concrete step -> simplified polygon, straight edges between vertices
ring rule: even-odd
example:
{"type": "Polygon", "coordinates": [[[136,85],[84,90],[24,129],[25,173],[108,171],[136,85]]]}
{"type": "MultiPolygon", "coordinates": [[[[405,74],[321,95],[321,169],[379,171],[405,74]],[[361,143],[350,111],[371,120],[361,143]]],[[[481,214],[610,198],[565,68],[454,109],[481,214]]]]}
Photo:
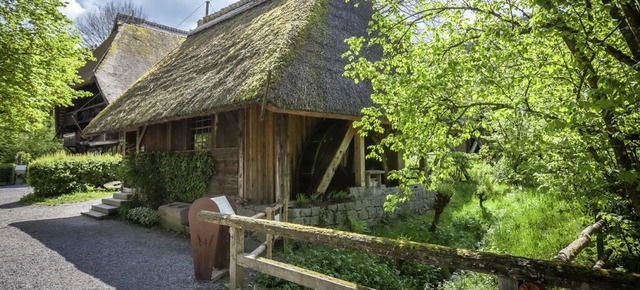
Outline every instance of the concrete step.
{"type": "Polygon", "coordinates": [[[90,211],[81,212],[82,215],[97,219],[99,220],[107,218],[109,215],[107,214],[92,210],[88,210],[90,211]]]}
{"type": "Polygon", "coordinates": [[[129,192],[117,192],[113,194],[113,198],[118,199],[126,200],[130,200],[133,196],[133,193],[129,192]]]}
{"type": "Polygon", "coordinates": [[[119,207],[127,204],[131,202],[128,200],[117,198],[104,198],[103,200],[102,198],[102,203],[108,205],[119,207]]]}
{"type": "Polygon", "coordinates": [[[103,213],[108,215],[109,214],[117,212],[118,208],[118,207],[110,205],[104,204],[96,204],[91,207],[91,210],[103,213]]]}

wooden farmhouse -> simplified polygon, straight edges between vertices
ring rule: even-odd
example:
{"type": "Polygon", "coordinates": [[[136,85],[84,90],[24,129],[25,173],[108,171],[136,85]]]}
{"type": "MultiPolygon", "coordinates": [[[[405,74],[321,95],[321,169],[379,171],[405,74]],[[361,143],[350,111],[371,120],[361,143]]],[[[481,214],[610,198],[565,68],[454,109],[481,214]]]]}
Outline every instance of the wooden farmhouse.
{"type": "Polygon", "coordinates": [[[91,92],[91,96],[74,100],[71,107],[59,107],[55,109],[56,131],[56,136],[64,139],[64,146],[75,152],[82,152],[90,149],[101,150],[119,144],[119,132],[112,132],[96,135],[89,138],[82,136],[81,132],[97,114],[120,96],[125,90],[159,61],[170,52],[179,46],[186,36],[186,32],[144,20],[139,18],[118,14],[114,22],[113,30],[110,35],[103,43],[93,50],[93,56],[96,60],[90,61],[78,71],[83,81],[74,89],[91,92]]]}
{"type": "Polygon", "coordinates": [[[209,150],[216,161],[216,173],[210,183],[208,195],[228,195],[255,205],[280,201],[288,194],[293,199],[299,193],[313,194],[364,186],[368,171],[380,179],[381,174],[399,166],[398,157],[388,153],[383,162],[364,159],[366,147],[376,141],[375,137],[359,137],[351,122],[360,118],[362,108],[372,105],[370,84],[356,83],[343,76],[346,60],[340,56],[349,49],[344,40],[351,36],[365,35],[372,12],[370,3],[360,2],[357,8],[343,0],[243,0],[202,19],[180,46],[161,61],[97,116],[85,129],[85,134],[92,135],[121,132],[125,137],[126,143],[135,145],[139,152],[209,150]]]}

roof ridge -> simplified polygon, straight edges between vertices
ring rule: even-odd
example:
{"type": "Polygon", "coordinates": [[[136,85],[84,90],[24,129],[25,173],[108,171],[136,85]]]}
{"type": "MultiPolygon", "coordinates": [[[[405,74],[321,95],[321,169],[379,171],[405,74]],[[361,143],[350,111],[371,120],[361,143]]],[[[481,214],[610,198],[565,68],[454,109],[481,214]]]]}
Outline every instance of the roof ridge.
{"type": "Polygon", "coordinates": [[[143,25],[150,28],[154,28],[159,30],[165,32],[176,34],[182,36],[186,36],[189,32],[165,25],[149,21],[145,19],[129,15],[118,13],[115,19],[116,23],[120,21],[128,24],[137,25],[143,25]]]}
{"type": "Polygon", "coordinates": [[[230,18],[238,14],[256,6],[270,0],[241,0],[234,3],[215,12],[204,17],[200,20],[198,20],[196,29],[192,30],[189,34],[190,35],[197,33],[204,29],[212,26],[222,21],[230,18]]]}

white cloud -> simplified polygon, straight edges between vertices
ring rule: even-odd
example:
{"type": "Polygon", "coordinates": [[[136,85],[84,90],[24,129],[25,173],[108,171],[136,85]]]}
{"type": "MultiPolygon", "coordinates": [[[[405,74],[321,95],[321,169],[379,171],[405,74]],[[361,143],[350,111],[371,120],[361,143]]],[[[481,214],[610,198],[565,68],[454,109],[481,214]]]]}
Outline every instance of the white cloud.
{"type": "Polygon", "coordinates": [[[68,1],[65,7],[59,8],[60,11],[70,19],[75,21],[75,19],[86,11],[76,0],[68,0],[68,1]]]}

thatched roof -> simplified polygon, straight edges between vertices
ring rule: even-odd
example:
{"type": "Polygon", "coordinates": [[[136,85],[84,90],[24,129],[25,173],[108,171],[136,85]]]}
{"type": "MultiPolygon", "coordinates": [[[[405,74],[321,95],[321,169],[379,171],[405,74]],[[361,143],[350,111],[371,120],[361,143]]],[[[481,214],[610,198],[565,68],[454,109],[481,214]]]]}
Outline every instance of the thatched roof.
{"type": "Polygon", "coordinates": [[[132,84],[165,56],[179,46],[186,37],[187,32],[151,22],[138,18],[117,14],[112,33],[100,46],[93,50],[94,61],[90,61],[78,71],[84,82],[75,87],[80,88],[90,83],[97,82],[98,86],[108,102],[112,102],[116,99],[132,84]]]}
{"type": "Polygon", "coordinates": [[[149,73],[126,91],[123,96],[100,113],[85,130],[85,134],[93,134],[130,129],[142,125],[208,114],[213,112],[260,102],[265,94],[267,75],[271,72],[267,101],[270,105],[283,109],[347,115],[359,115],[361,108],[372,105],[370,98],[371,88],[367,83],[354,84],[352,80],[342,76],[347,61],[340,56],[349,48],[343,40],[351,36],[364,35],[372,13],[370,4],[363,2],[356,8],[343,0],[243,0],[204,19],[181,46],[156,65],[149,73]]]}

